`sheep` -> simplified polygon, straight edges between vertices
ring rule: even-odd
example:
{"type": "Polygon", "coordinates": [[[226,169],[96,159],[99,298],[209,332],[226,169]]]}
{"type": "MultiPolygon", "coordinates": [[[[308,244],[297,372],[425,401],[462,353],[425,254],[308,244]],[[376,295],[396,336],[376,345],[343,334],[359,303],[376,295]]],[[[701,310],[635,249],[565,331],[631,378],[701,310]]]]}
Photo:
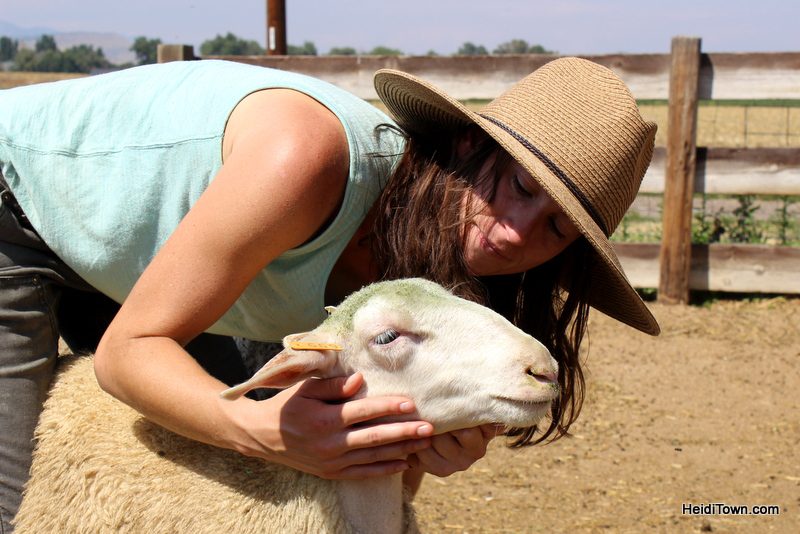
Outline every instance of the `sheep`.
{"type": "MultiPolygon", "coordinates": [[[[15,524],[19,533],[70,532],[214,532],[417,532],[417,526],[399,474],[357,481],[329,481],[285,467],[193,441],[159,427],[98,388],[89,357],[75,357],[62,366],[36,432],[37,443],[31,475],[15,524]]],[[[540,343],[491,310],[458,297],[434,283],[417,278],[373,284],[347,297],[316,330],[284,337],[284,349],[248,381],[221,394],[232,399],[258,387],[285,387],[310,377],[334,377],[361,371],[366,381],[358,395],[405,395],[414,398],[418,413],[392,419],[424,419],[432,423],[437,433],[494,422],[517,427],[535,426],[558,394],[557,364],[540,343]]]]}

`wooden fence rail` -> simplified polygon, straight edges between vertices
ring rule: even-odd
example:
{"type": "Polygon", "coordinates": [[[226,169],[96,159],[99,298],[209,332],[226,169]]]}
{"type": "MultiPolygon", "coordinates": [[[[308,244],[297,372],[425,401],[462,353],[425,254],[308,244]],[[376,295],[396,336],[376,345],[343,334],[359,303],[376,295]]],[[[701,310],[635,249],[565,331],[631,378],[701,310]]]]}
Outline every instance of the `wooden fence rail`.
{"type": "MultiPolygon", "coordinates": [[[[454,57],[384,56],[209,56],[203,59],[224,59],[307,74],[329,81],[367,100],[377,100],[372,81],[373,73],[380,68],[395,68],[420,76],[445,90],[454,97],[462,100],[494,98],[531,72],[557,56],[541,55],[508,55],[504,56],[458,56],[454,57]]],[[[701,53],[698,93],[700,99],[800,99],[800,52],[780,53],[701,53]]],[[[670,54],[582,55],[580,56],[611,68],[623,79],[637,99],[669,99],[670,54]]],[[[170,55],[174,59],[195,59],[194,54],[183,51],[183,45],[159,45],[163,47],[180,47],[181,58],[170,55]]]]}
{"type": "MultiPolygon", "coordinates": [[[[688,281],[690,289],[708,291],[787,294],[800,294],[800,248],[762,245],[724,244],[714,244],[708,245],[692,244],[688,281]]],[[[624,269],[634,287],[645,288],[655,288],[659,286],[659,260],[660,244],[616,243],[612,244],[619,256],[624,269]]]]}
{"type": "MultiPolygon", "coordinates": [[[[760,245],[688,245],[686,228],[691,222],[691,210],[685,209],[688,196],[684,196],[684,207],[676,217],[674,208],[665,206],[664,226],[682,226],[683,249],[687,256],[678,275],[660,269],[659,245],[615,244],[622,263],[635,287],[665,287],[665,277],[679,277],[683,286],[676,294],[685,294],[689,289],[800,294],[800,249],[760,245]]],[[[330,56],[222,56],[218,58],[298,72],[324,79],[368,100],[377,100],[371,77],[379,68],[396,68],[422,77],[461,100],[486,100],[494,98],[530,72],[556,57],[547,55],[439,57],[330,56]]],[[[771,148],[736,149],[692,146],[683,161],[692,162],[694,176],[685,193],[800,195],[800,153],[799,149],[771,148]]],[[[693,99],[767,99],[800,100],[800,52],[772,53],[701,53],[698,40],[699,62],[693,99]]],[[[582,56],[612,69],[625,81],[637,99],[669,100],[672,107],[688,95],[670,95],[670,80],[673,57],[670,53],[582,56]]],[[[640,193],[663,193],[675,175],[667,172],[668,149],[658,148],[642,184],[640,193]]],[[[164,57],[171,59],[196,59],[192,50],[180,45],[161,45],[181,47],[171,52],[164,50],[164,57]]]]}
{"type": "MultiPolygon", "coordinates": [[[[713,148],[699,147],[696,154],[696,170],[694,182],[694,193],[733,195],[800,195],[800,148],[755,148],[751,149],[731,148],[713,148]]],[[[665,162],[666,158],[666,147],[657,147],[654,152],[653,159],[640,188],[640,193],[657,194],[663,193],[666,176],[665,162]]]]}

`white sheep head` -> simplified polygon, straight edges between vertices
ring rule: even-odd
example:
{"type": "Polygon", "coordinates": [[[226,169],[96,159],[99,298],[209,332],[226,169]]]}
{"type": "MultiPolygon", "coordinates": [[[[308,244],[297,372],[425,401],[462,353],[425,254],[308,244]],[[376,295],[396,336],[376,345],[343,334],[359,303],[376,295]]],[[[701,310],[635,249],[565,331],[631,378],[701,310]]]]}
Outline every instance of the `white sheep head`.
{"type": "Polygon", "coordinates": [[[236,398],[258,387],[283,388],[310,377],[328,378],[362,372],[366,384],[357,396],[401,395],[413,398],[419,412],[401,419],[423,419],[433,424],[437,433],[489,423],[499,423],[514,427],[534,426],[547,412],[553,399],[558,395],[557,364],[543,345],[488,308],[457,297],[437,284],[421,279],[406,279],[372,284],[353,294],[335,308],[324,322],[312,331],[288,336],[282,340],[285,348],[246,382],[223,392],[222,397],[236,398]],[[291,347],[300,343],[329,343],[338,346],[333,350],[299,350],[291,347]]]}

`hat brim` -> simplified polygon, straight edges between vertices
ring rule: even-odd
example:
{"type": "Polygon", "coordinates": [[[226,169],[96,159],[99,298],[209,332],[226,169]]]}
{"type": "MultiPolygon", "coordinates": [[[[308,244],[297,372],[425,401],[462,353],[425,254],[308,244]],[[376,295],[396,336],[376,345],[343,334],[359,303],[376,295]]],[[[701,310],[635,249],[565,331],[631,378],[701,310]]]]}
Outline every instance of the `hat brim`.
{"type": "Polygon", "coordinates": [[[591,288],[588,303],[596,309],[643,332],[653,335],[660,334],[660,328],[655,318],[629,281],[608,238],[562,181],[537,157],[506,131],[480,115],[469,110],[461,103],[431,84],[406,73],[390,69],[381,69],[375,73],[374,84],[379,97],[399,126],[410,133],[429,137],[442,135],[469,124],[475,124],[489,135],[532,175],[555,202],[560,206],[590,244],[597,260],[593,262],[590,270],[591,288]]]}

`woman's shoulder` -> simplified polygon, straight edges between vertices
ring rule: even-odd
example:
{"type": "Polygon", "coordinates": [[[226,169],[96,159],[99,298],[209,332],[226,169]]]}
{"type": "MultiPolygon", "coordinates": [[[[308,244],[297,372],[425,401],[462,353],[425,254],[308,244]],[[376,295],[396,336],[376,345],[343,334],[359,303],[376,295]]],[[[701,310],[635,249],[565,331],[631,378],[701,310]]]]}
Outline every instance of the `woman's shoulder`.
{"type": "Polygon", "coordinates": [[[223,145],[223,159],[239,146],[250,147],[257,151],[262,145],[271,158],[278,157],[289,160],[303,159],[306,164],[316,161],[322,165],[348,158],[348,140],[343,124],[332,111],[307,94],[292,89],[276,88],[258,91],[250,94],[240,101],[232,112],[225,129],[223,145]]]}

